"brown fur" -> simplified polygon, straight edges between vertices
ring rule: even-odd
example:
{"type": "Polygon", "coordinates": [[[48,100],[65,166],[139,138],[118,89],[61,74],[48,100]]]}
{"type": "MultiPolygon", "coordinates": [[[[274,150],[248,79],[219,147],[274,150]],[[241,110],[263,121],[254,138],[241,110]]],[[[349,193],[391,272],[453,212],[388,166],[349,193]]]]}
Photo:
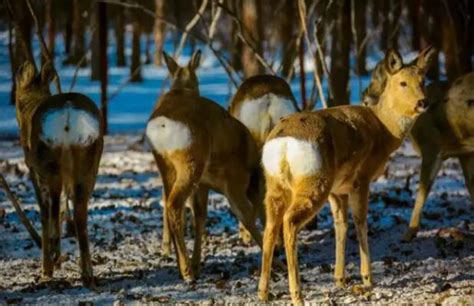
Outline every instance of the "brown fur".
{"type": "MultiPolygon", "coordinates": [[[[286,98],[292,102],[295,110],[298,110],[296,101],[289,85],[283,78],[272,75],[258,75],[247,78],[239,87],[236,93],[230,102],[229,109],[230,114],[235,118],[239,120],[240,109],[245,101],[254,100],[265,95],[272,93],[272,94],[286,98]]],[[[260,152],[267,136],[276,123],[277,122],[271,122],[266,131],[262,133],[262,128],[257,132],[250,130],[250,132],[256,143],[260,152]]],[[[251,243],[251,236],[240,223],[239,226],[239,237],[246,243],[251,243]]],[[[258,184],[261,184],[260,189],[264,190],[264,184],[263,173],[260,173],[256,179],[258,184]]]]}
{"type": "MultiPolygon", "coordinates": [[[[417,119],[409,135],[416,150],[422,156],[422,162],[420,174],[419,187],[409,227],[404,239],[408,241],[412,240],[416,235],[420,226],[421,212],[435,178],[444,160],[451,157],[459,158],[462,168],[467,188],[471,197],[471,203],[474,203],[474,107],[468,102],[474,98],[474,73],[470,73],[460,77],[450,86],[446,81],[434,82],[427,87],[427,96],[430,108],[417,119]]],[[[375,74],[364,94],[364,103],[377,103],[377,99],[384,87],[384,80],[375,74]]]]}
{"type": "Polygon", "coordinates": [[[42,275],[45,280],[53,276],[54,267],[60,256],[60,240],[61,232],[60,203],[61,193],[66,191],[74,206],[74,217],[81,258],[82,279],[85,286],[93,287],[94,283],[87,231],[87,211],[88,201],[94,186],[103,145],[102,132],[97,140],[88,146],[53,147],[39,139],[42,131],[41,119],[44,113],[53,109],[59,109],[65,106],[66,100],[76,108],[88,112],[100,122],[101,117],[97,108],[93,102],[85,96],[77,93],[60,94],[51,96],[49,86],[52,76],[52,69],[48,63],[43,66],[41,73],[37,74],[33,63],[27,61],[20,69],[17,75],[17,118],[20,129],[20,138],[26,161],[35,190],[40,208],[42,228],[42,275]]]}
{"type": "MultiPolygon", "coordinates": [[[[335,277],[337,284],[343,286],[345,282],[344,263],[344,253],[347,228],[347,210],[351,208],[359,241],[361,261],[361,274],[364,285],[370,287],[372,283],[372,277],[367,235],[367,221],[369,186],[370,182],[382,173],[391,152],[398,148],[410,127],[410,122],[415,120],[420,113],[425,95],[423,89],[423,77],[430,52],[423,52],[415,64],[404,66],[400,56],[392,50],[387,55],[384,62],[387,67],[387,84],[378,104],[370,108],[359,106],[342,106],[309,113],[299,113],[286,117],[272,130],[266,142],[281,137],[289,136],[310,143],[320,151],[321,161],[320,168],[310,176],[295,176],[288,170],[278,176],[273,176],[266,172],[267,190],[265,199],[266,217],[261,278],[259,285],[259,297],[265,301],[268,297],[268,289],[272,257],[278,231],[283,227],[286,254],[288,266],[290,293],[294,304],[302,304],[303,300],[299,279],[297,253],[297,233],[322,207],[328,198],[335,221],[336,243],[336,258],[335,277]],[[406,82],[408,86],[401,88],[401,82],[406,82]]],[[[283,160],[281,169],[289,169],[283,160]]]]}
{"type": "MultiPolygon", "coordinates": [[[[173,59],[164,54],[173,80],[171,90],[160,98],[150,120],[159,116],[164,116],[172,120],[184,123],[191,130],[192,142],[188,148],[161,154],[154,149],[153,153],[163,180],[165,197],[164,230],[169,226],[169,234],[176,250],[180,272],[185,282],[193,281],[199,273],[201,253],[201,241],[204,230],[207,211],[207,195],[210,188],[224,194],[229,200],[232,211],[250,232],[257,243],[261,246],[261,235],[255,224],[259,204],[247,194],[252,174],[259,169],[259,158],[256,145],[247,129],[237,120],[230,116],[227,111],[214,102],[199,96],[195,71],[197,64],[173,69],[176,64],[173,59]],[[192,199],[195,228],[193,257],[190,265],[184,239],[184,220],[183,215],[185,202],[188,198],[192,199]],[[190,75],[196,82],[185,86],[179,79],[183,75],[190,75]],[[175,73],[181,69],[187,72],[182,74],[175,73]]],[[[195,54],[190,63],[197,63],[195,54]]]]}
{"type": "Polygon", "coordinates": [[[287,82],[283,79],[277,76],[271,75],[257,75],[247,79],[240,85],[229,106],[229,112],[234,115],[243,102],[249,99],[254,99],[262,96],[266,94],[270,93],[287,98],[292,101],[293,101],[295,109],[298,109],[296,102],[290,87],[287,82]]]}

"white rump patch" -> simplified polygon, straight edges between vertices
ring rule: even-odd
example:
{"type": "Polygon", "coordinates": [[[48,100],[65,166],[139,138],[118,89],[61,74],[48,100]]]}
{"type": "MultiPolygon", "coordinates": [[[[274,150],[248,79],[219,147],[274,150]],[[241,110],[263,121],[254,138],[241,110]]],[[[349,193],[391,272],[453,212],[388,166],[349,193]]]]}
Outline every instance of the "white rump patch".
{"type": "Polygon", "coordinates": [[[100,125],[98,119],[88,112],[87,111],[75,108],[69,102],[65,107],[49,111],[44,114],[42,118],[42,133],[40,137],[41,140],[53,146],[68,146],[72,145],[85,146],[92,144],[100,135],[100,125]]]}
{"type": "Polygon", "coordinates": [[[240,109],[239,120],[250,130],[254,133],[260,134],[263,138],[271,129],[280,119],[282,117],[292,113],[296,112],[292,101],[285,97],[276,95],[272,93],[270,93],[255,99],[249,99],[243,102],[240,109]]]}
{"type": "Polygon", "coordinates": [[[293,176],[307,176],[314,175],[322,166],[322,157],[318,146],[307,141],[298,139],[291,137],[281,137],[270,140],[263,146],[262,161],[265,171],[272,176],[279,176],[283,175],[281,167],[283,160],[287,162],[290,171],[293,176]]]}
{"type": "Polygon", "coordinates": [[[146,134],[149,142],[156,151],[161,153],[184,149],[190,146],[192,142],[192,138],[190,129],[184,123],[166,118],[168,117],[160,116],[149,121],[146,130],[146,134]]]}

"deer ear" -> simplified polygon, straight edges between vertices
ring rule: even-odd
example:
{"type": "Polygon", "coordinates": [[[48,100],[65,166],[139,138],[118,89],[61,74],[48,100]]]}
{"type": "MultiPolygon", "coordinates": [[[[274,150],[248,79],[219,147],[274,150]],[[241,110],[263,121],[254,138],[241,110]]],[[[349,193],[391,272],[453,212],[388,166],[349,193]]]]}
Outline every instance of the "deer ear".
{"type": "Polygon", "coordinates": [[[188,67],[192,69],[192,70],[196,70],[198,67],[200,63],[201,54],[201,50],[197,50],[192,56],[192,57],[188,65],[188,67]]]}
{"type": "Polygon", "coordinates": [[[434,47],[430,46],[427,47],[421,51],[419,55],[414,62],[419,69],[422,74],[425,74],[436,56],[438,56],[438,52],[434,47]]]}
{"type": "Polygon", "coordinates": [[[403,66],[403,61],[400,55],[396,50],[390,49],[387,53],[385,59],[385,66],[386,70],[389,74],[393,74],[399,71],[403,66]]]}
{"type": "Polygon", "coordinates": [[[17,86],[22,87],[29,85],[35,79],[36,73],[36,69],[35,65],[31,61],[27,60],[18,69],[16,75],[16,82],[17,86]]]}
{"type": "Polygon", "coordinates": [[[41,81],[49,84],[53,79],[55,77],[54,68],[51,62],[49,61],[47,61],[43,66],[41,70],[41,81]]]}
{"type": "Polygon", "coordinates": [[[175,60],[165,52],[163,50],[163,56],[165,60],[165,62],[171,75],[174,75],[176,71],[177,71],[179,67],[175,60]]]}

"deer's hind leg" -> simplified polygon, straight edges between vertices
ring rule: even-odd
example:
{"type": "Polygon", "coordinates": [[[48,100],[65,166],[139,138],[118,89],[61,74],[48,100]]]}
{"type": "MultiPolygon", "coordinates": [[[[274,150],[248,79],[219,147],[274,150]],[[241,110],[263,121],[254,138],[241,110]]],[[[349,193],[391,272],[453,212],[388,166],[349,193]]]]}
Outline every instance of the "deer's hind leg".
{"type": "Polygon", "coordinates": [[[37,178],[36,180],[41,198],[41,205],[40,209],[41,213],[42,233],[42,276],[43,280],[48,280],[53,277],[54,265],[60,257],[60,235],[61,231],[60,226],[60,207],[61,183],[56,179],[49,178],[44,180],[37,178]]]}
{"type": "Polygon", "coordinates": [[[466,155],[459,157],[459,158],[462,168],[466,186],[470,195],[471,201],[471,206],[474,206],[474,154],[468,154],[470,155],[466,155]]]}
{"type": "Polygon", "coordinates": [[[206,220],[207,216],[208,189],[208,188],[203,186],[199,186],[197,191],[194,194],[194,199],[192,202],[192,208],[194,220],[194,240],[192,260],[192,268],[195,276],[197,277],[200,272],[200,268],[202,248],[202,242],[205,231],[206,220]]]}
{"type": "Polygon", "coordinates": [[[258,295],[260,300],[267,301],[269,292],[269,284],[271,273],[272,264],[275,246],[280,235],[282,227],[283,218],[287,205],[287,199],[286,195],[287,191],[279,184],[270,177],[267,180],[267,184],[268,188],[266,192],[265,201],[266,220],[263,240],[262,261],[262,265],[258,289],[258,295]]]}
{"type": "Polygon", "coordinates": [[[162,250],[162,256],[169,257],[171,253],[171,241],[169,227],[167,211],[167,207],[166,203],[172,187],[176,179],[176,172],[173,165],[158,154],[154,153],[155,160],[157,163],[160,174],[162,179],[163,187],[163,193],[162,197],[163,201],[163,218],[162,222],[163,226],[162,233],[162,242],[161,246],[162,250]]]}
{"type": "Polygon", "coordinates": [[[191,196],[195,188],[196,184],[200,179],[204,168],[204,164],[189,160],[183,155],[184,159],[180,165],[175,165],[176,173],[176,179],[170,189],[170,192],[166,199],[166,209],[167,219],[169,227],[171,239],[176,251],[178,261],[178,265],[181,275],[186,282],[193,282],[195,278],[187,253],[184,236],[184,215],[185,203],[189,196],[191,196]]]}
{"type": "Polygon", "coordinates": [[[303,296],[301,290],[297,252],[297,235],[303,226],[313,218],[322,207],[328,196],[330,186],[322,181],[315,177],[307,177],[298,180],[294,185],[292,201],[284,215],[283,222],[283,227],[285,248],[288,267],[289,281],[289,288],[293,304],[298,305],[303,305],[303,296]]]}

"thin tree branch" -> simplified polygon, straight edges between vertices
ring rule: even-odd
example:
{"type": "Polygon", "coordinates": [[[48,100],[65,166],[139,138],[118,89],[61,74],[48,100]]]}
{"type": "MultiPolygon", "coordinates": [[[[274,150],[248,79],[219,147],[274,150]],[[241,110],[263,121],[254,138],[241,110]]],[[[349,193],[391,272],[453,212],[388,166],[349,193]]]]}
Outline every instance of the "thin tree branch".
{"type": "Polygon", "coordinates": [[[258,52],[254,47],[254,44],[247,39],[243,33],[243,29],[244,29],[242,22],[238,17],[235,12],[234,12],[224,5],[218,2],[216,1],[218,0],[213,0],[216,5],[221,8],[233,19],[237,26],[238,31],[237,32],[237,36],[243,43],[249,47],[256,58],[259,62],[266,70],[271,72],[274,76],[275,75],[275,71],[273,69],[264,59],[258,52]]]}
{"type": "Polygon", "coordinates": [[[208,2],[208,0],[203,0],[200,7],[195,15],[186,26],[183,34],[181,37],[180,43],[174,55],[175,58],[178,58],[181,54],[187,39],[188,34],[194,27],[198,22],[200,20],[200,16],[205,13],[204,12],[207,6],[208,2]]]}
{"type": "Polygon", "coordinates": [[[7,182],[2,174],[0,174],[0,185],[4,190],[7,196],[11,202],[17,214],[33,240],[37,246],[41,249],[41,239],[38,233],[31,223],[30,221],[24,212],[19,202],[10,189],[7,182]]]}
{"type": "MultiPolygon", "coordinates": [[[[313,58],[317,58],[314,52],[311,47],[311,43],[309,37],[306,22],[306,8],[304,0],[298,0],[298,11],[300,19],[301,26],[302,32],[313,58]]],[[[313,70],[313,74],[318,90],[319,96],[323,105],[323,108],[327,108],[327,103],[324,94],[321,82],[317,65],[315,65],[313,70]]],[[[310,101],[307,104],[307,110],[311,110],[313,109],[316,101],[310,101]]]]}
{"type": "MultiPolygon", "coordinates": [[[[129,8],[138,9],[150,17],[155,18],[160,20],[174,29],[183,33],[187,31],[186,30],[176,25],[168,20],[162,16],[156,15],[155,12],[139,4],[135,3],[127,3],[115,0],[98,0],[98,1],[129,8]]],[[[212,46],[212,42],[206,37],[201,36],[191,32],[189,32],[188,35],[205,44],[209,47],[215,56],[221,64],[227,73],[231,81],[235,87],[238,87],[238,83],[234,80],[230,72],[230,70],[225,64],[225,58],[220,51],[216,49],[212,46]]]]}
{"type": "MultiPolygon", "coordinates": [[[[216,31],[216,28],[217,24],[222,12],[222,8],[216,5],[215,2],[213,4],[217,6],[216,12],[215,13],[212,19],[211,24],[209,27],[209,39],[212,40],[216,31]]],[[[224,2],[224,0],[218,0],[219,2],[217,3],[223,4],[224,2]]]]}
{"type": "Polygon", "coordinates": [[[30,0],[26,0],[26,2],[35,25],[36,31],[41,48],[43,54],[46,58],[51,64],[53,69],[54,76],[54,80],[56,87],[58,93],[61,93],[61,86],[59,76],[56,69],[50,53],[47,46],[41,31],[39,24],[38,19],[35,13],[30,0]]]}

